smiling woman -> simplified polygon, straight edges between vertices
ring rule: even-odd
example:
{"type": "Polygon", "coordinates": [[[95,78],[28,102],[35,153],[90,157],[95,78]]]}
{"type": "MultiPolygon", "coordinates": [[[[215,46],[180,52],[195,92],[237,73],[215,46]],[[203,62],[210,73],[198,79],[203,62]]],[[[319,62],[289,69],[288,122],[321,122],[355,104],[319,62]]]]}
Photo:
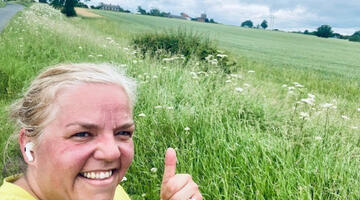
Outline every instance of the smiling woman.
{"type": "MultiPolygon", "coordinates": [[[[94,199],[111,199],[126,200],[130,198],[119,184],[132,162],[134,154],[133,134],[135,127],[132,115],[132,111],[135,104],[135,81],[125,76],[114,67],[107,65],[86,64],[79,64],[61,65],[49,68],[40,74],[32,83],[23,98],[14,103],[12,109],[12,117],[16,122],[20,130],[17,134],[21,153],[27,166],[23,173],[6,178],[0,189],[0,195],[2,199],[28,200],[33,199],[51,200],[94,199]]],[[[165,171],[161,191],[162,199],[198,199],[202,198],[197,186],[188,174],[181,174],[175,175],[176,159],[175,153],[171,148],[167,153],[165,159],[165,171]]]]}

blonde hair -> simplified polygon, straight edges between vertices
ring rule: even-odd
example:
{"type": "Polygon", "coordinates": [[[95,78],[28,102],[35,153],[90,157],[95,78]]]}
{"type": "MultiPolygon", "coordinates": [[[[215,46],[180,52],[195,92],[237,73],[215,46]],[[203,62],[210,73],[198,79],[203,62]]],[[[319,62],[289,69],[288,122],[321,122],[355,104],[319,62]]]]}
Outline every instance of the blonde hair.
{"type": "Polygon", "coordinates": [[[64,64],[51,67],[48,68],[37,76],[32,82],[30,86],[22,98],[15,102],[11,107],[11,117],[19,127],[24,128],[29,136],[37,136],[45,126],[53,119],[54,111],[51,106],[54,102],[59,91],[66,87],[84,83],[94,83],[113,84],[121,86],[125,91],[129,98],[131,106],[135,106],[136,96],[136,83],[133,79],[126,77],[120,69],[114,66],[107,64],[101,64],[82,63],[78,64],[64,64]]]}
{"type": "MultiPolygon", "coordinates": [[[[43,129],[53,120],[56,113],[52,106],[60,90],[70,86],[86,83],[114,84],[122,87],[129,98],[132,109],[136,102],[136,83],[134,79],[127,77],[123,71],[117,67],[109,64],[78,63],[80,64],[64,64],[48,67],[35,78],[23,96],[10,106],[10,116],[18,127],[16,128],[24,128],[26,136],[32,136],[37,137],[41,134],[43,129]]],[[[10,137],[6,146],[9,145],[11,138],[16,138],[17,132],[10,137]]]]}

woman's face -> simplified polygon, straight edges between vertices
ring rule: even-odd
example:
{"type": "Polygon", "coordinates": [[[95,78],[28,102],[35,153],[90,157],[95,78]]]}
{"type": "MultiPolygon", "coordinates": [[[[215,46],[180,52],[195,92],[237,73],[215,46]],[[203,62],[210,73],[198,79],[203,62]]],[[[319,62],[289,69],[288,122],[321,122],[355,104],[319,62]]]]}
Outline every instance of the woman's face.
{"type": "Polygon", "coordinates": [[[135,127],[132,117],[132,112],[129,100],[126,94],[122,88],[114,85],[96,84],[84,84],[77,86],[65,89],[61,91],[56,100],[55,104],[58,109],[54,120],[45,128],[43,133],[40,137],[39,143],[34,149],[34,161],[28,168],[28,180],[35,194],[41,199],[74,199],[100,199],[98,200],[112,199],[114,195],[115,189],[124,176],[132,161],[134,153],[134,148],[132,136],[135,127]]]}

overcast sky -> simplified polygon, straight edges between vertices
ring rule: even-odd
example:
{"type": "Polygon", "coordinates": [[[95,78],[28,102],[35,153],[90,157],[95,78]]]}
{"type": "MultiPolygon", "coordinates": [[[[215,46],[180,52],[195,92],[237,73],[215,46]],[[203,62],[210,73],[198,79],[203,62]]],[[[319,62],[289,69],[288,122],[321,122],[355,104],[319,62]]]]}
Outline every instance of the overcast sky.
{"type": "Polygon", "coordinates": [[[292,31],[303,30],[307,29],[311,31],[324,24],[330,25],[334,31],[343,34],[351,34],[360,29],[360,0],[201,0],[112,0],[91,0],[92,3],[103,2],[118,5],[135,13],[137,6],[140,6],[148,11],[152,8],[157,8],[163,11],[173,14],[177,14],[184,12],[193,17],[198,17],[202,13],[206,13],[208,18],[212,18],[216,21],[223,24],[239,25],[244,21],[248,19],[252,20],[255,25],[261,23],[262,20],[267,20],[269,25],[272,29],[276,28],[281,30],[292,31]]]}

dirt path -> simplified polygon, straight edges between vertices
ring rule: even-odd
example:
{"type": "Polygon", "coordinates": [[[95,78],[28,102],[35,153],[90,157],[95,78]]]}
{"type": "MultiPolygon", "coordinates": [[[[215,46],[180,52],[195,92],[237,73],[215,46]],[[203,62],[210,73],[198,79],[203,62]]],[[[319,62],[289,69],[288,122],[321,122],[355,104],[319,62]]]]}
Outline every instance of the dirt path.
{"type": "Polygon", "coordinates": [[[19,11],[25,8],[23,5],[16,4],[12,3],[7,3],[6,7],[0,8],[0,32],[1,32],[3,28],[7,25],[11,18],[19,11]]]}
{"type": "Polygon", "coordinates": [[[84,17],[90,17],[92,18],[103,17],[94,13],[89,9],[83,8],[75,8],[77,14],[84,17]]]}

